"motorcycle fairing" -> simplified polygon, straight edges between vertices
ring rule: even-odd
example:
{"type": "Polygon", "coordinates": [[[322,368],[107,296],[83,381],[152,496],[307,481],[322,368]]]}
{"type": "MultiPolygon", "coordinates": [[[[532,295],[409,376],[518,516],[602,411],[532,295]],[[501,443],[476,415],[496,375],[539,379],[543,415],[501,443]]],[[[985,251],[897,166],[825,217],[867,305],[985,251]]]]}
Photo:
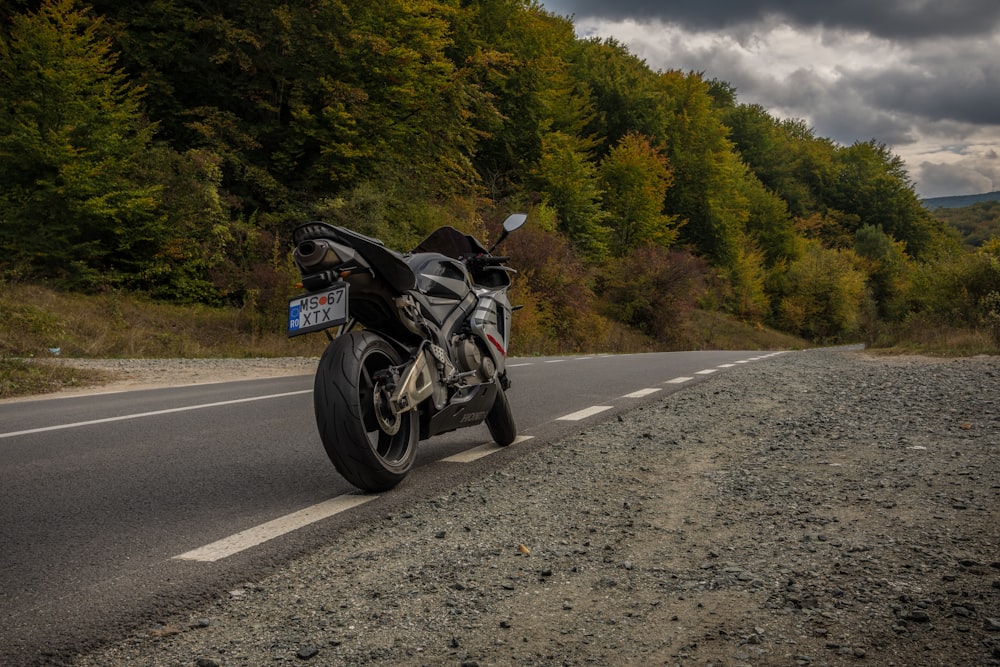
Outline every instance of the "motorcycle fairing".
{"type": "Polygon", "coordinates": [[[499,385],[494,381],[461,387],[451,398],[448,405],[444,409],[432,414],[424,413],[420,427],[420,438],[424,439],[463,427],[478,424],[484,421],[495,401],[499,385]]]}
{"type": "Polygon", "coordinates": [[[488,250],[483,247],[475,237],[465,234],[450,226],[444,226],[435,230],[414,249],[412,253],[438,253],[454,259],[458,259],[484,253],[488,250]]]}
{"type": "Polygon", "coordinates": [[[420,292],[433,296],[460,299],[466,295],[472,288],[471,278],[464,264],[443,254],[435,252],[417,253],[407,256],[405,261],[415,275],[417,288],[420,292]]]}

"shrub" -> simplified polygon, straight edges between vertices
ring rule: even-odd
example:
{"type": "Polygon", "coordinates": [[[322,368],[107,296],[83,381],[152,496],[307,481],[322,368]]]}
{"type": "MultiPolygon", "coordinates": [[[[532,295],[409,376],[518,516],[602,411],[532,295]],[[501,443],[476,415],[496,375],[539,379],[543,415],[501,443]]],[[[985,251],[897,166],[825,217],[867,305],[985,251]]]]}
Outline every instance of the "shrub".
{"type": "Polygon", "coordinates": [[[669,250],[656,246],[648,245],[636,249],[626,256],[611,263],[600,279],[600,290],[609,316],[634,328],[668,347],[680,343],[683,323],[707,289],[709,268],[704,261],[685,251],[669,250]]]}

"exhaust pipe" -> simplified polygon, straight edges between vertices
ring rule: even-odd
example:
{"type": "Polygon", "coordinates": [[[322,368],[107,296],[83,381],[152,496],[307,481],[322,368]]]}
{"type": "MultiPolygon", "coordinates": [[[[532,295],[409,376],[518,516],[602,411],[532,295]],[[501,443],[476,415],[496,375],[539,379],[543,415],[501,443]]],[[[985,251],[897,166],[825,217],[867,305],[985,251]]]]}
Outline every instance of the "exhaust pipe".
{"type": "Polygon", "coordinates": [[[309,272],[328,269],[340,264],[344,261],[337,252],[337,245],[326,239],[305,240],[293,250],[293,258],[300,267],[309,272]]]}

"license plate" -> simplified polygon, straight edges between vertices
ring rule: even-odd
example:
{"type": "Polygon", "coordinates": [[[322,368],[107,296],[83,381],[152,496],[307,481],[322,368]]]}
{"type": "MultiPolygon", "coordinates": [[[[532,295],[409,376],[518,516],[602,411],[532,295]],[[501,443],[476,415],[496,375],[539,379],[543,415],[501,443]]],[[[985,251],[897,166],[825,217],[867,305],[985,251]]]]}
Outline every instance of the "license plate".
{"type": "Polygon", "coordinates": [[[289,299],[289,311],[287,336],[290,337],[321,330],[346,323],[348,319],[348,283],[341,283],[323,291],[289,299]]]}

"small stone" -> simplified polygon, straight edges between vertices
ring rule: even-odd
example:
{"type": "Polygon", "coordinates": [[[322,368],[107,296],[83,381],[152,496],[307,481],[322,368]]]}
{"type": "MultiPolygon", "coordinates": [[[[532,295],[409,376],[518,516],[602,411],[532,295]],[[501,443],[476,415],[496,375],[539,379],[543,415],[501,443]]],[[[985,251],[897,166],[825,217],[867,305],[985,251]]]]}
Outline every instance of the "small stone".
{"type": "Polygon", "coordinates": [[[302,660],[308,660],[314,657],[319,653],[319,649],[314,646],[308,646],[299,649],[296,654],[296,657],[302,660]]]}
{"type": "Polygon", "coordinates": [[[1000,620],[992,618],[986,617],[983,622],[983,626],[985,630],[992,632],[996,632],[1000,631],[1000,620]]]}
{"type": "Polygon", "coordinates": [[[444,531],[439,531],[439,532],[435,534],[435,538],[440,539],[444,539],[446,536],[446,532],[444,531]]]}
{"type": "Polygon", "coordinates": [[[198,658],[195,663],[196,667],[220,667],[219,663],[209,658],[198,658]]]}
{"type": "Polygon", "coordinates": [[[926,611],[919,609],[909,611],[905,616],[906,619],[911,621],[918,622],[930,622],[930,616],[926,611]]]}

